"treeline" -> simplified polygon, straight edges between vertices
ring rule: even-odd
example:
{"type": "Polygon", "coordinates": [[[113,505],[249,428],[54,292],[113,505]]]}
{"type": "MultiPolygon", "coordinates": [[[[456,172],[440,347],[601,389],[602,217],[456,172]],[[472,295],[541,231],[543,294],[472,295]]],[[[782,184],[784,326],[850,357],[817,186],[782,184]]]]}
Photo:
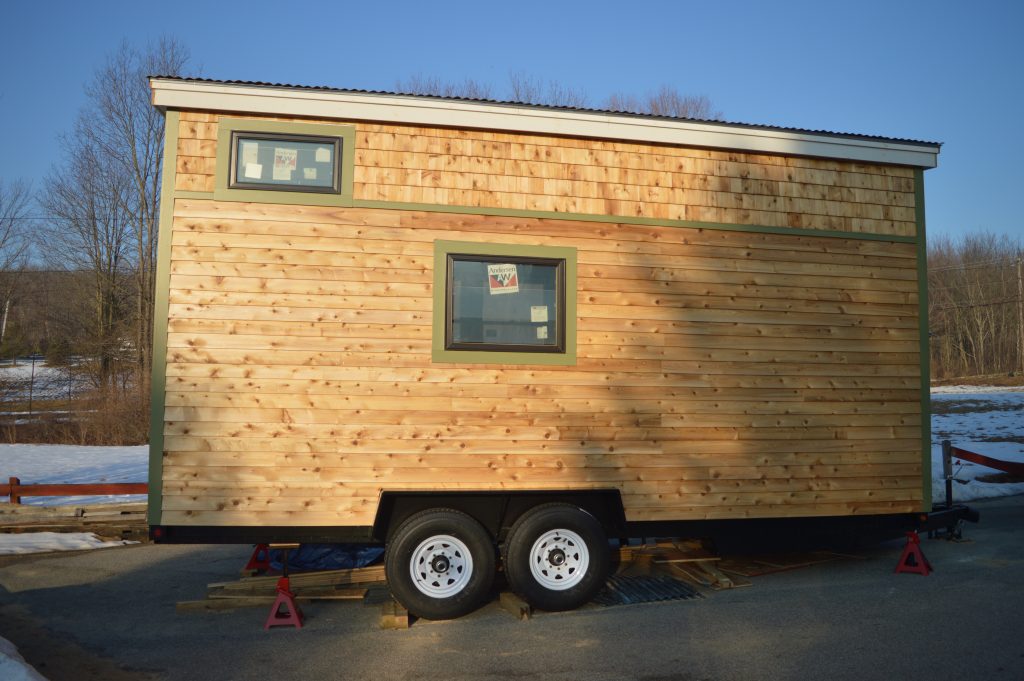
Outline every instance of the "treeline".
{"type": "Polygon", "coordinates": [[[59,136],[62,154],[42,181],[33,188],[22,181],[0,181],[0,351],[4,358],[42,354],[48,360],[42,374],[26,377],[8,363],[0,376],[0,436],[21,441],[60,440],[98,444],[145,442],[147,435],[161,167],[163,162],[164,116],[150,104],[149,74],[181,75],[189,62],[188,51],[174,39],[164,38],[139,51],[126,42],[99,67],[85,89],[86,99],[70,130],[59,136]],[[45,399],[40,401],[37,380],[46,384],[45,399]],[[57,380],[63,380],[68,390],[53,388],[57,380]]]}
{"type": "Polygon", "coordinates": [[[933,379],[1012,377],[1024,375],[1024,272],[1021,267],[1024,253],[1020,240],[988,233],[968,235],[959,240],[945,238],[933,239],[929,245],[928,261],[929,319],[931,347],[931,371],[933,379]]]}

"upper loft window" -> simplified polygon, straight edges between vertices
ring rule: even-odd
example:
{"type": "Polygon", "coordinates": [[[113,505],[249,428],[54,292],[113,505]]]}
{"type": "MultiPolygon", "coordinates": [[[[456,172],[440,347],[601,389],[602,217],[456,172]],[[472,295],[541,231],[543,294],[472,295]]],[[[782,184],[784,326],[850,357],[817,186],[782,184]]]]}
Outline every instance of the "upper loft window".
{"type": "Polygon", "coordinates": [[[224,116],[217,122],[217,136],[214,199],[220,201],[321,206],[352,206],[353,200],[355,126],[351,124],[320,122],[237,119],[224,116]]]}
{"type": "Polygon", "coordinates": [[[254,189],[339,194],[340,190],[340,159],[343,141],[337,137],[322,137],[307,135],[283,134],[241,131],[232,131],[231,142],[231,157],[229,189],[254,189]]]}

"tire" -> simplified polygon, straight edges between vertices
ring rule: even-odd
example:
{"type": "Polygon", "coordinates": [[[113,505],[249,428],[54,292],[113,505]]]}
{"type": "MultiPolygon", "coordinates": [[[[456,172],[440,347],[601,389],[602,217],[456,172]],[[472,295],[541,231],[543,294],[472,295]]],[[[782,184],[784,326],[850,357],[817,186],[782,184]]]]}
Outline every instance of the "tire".
{"type": "Polygon", "coordinates": [[[534,607],[545,611],[560,611],[574,609],[590,601],[604,586],[610,566],[608,540],[599,522],[590,514],[577,507],[567,504],[556,503],[539,506],[527,512],[517,520],[510,531],[505,545],[504,564],[506,576],[513,591],[534,607]]]}
{"type": "Polygon", "coordinates": [[[412,614],[425,619],[436,620],[456,618],[475,610],[490,593],[495,574],[495,551],[491,537],[477,521],[462,512],[449,509],[430,509],[413,515],[399,527],[388,541],[385,557],[385,573],[393,597],[412,614]]]}

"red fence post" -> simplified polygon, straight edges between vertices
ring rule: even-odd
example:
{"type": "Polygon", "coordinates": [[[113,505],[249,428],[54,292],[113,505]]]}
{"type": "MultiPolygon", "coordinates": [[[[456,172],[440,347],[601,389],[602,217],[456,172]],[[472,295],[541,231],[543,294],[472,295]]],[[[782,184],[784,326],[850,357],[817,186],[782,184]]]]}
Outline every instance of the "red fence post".
{"type": "Polygon", "coordinates": [[[20,486],[20,479],[16,477],[9,477],[10,492],[9,497],[11,504],[21,504],[21,497],[18,493],[18,486],[20,486]]]}

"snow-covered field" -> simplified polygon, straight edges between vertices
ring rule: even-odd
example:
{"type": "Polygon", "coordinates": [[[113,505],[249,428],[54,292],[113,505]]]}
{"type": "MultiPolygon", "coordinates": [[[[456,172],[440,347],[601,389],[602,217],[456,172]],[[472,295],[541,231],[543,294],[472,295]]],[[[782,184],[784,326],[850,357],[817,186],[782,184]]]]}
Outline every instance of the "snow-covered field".
{"type": "MultiPolygon", "coordinates": [[[[148,476],[148,446],[95,447],[91,446],[56,445],[0,444],[0,480],[6,481],[10,477],[18,477],[23,484],[51,483],[147,482],[148,476]]],[[[24,497],[23,504],[50,505],[136,502],[145,500],[145,495],[116,495],[88,497],[24,497]]],[[[6,497],[0,497],[0,501],[6,501],[6,497]]]]}
{"type": "Polygon", "coordinates": [[[4,402],[13,402],[29,400],[30,395],[35,400],[67,399],[87,388],[88,384],[87,378],[71,371],[68,367],[50,367],[43,360],[38,360],[34,363],[30,360],[20,359],[16,365],[9,360],[0,361],[0,399],[4,402]]]}
{"type": "MultiPolygon", "coordinates": [[[[974,386],[946,386],[932,391],[932,465],[933,499],[937,501],[946,498],[942,464],[941,441],[949,439],[955,446],[1001,460],[1024,462],[1024,391],[1019,387],[1012,390],[974,386]]],[[[1014,483],[977,481],[979,477],[998,475],[1000,471],[968,462],[954,466],[953,500],[960,501],[1024,493],[1024,482],[1014,483]]]]}
{"type": "Polygon", "coordinates": [[[930,389],[933,396],[940,395],[986,394],[1001,393],[1019,393],[1024,392],[1024,387],[1020,386],[994,386],[972,385],[965,384],[959,385],[935,386],[930,389]]]}

